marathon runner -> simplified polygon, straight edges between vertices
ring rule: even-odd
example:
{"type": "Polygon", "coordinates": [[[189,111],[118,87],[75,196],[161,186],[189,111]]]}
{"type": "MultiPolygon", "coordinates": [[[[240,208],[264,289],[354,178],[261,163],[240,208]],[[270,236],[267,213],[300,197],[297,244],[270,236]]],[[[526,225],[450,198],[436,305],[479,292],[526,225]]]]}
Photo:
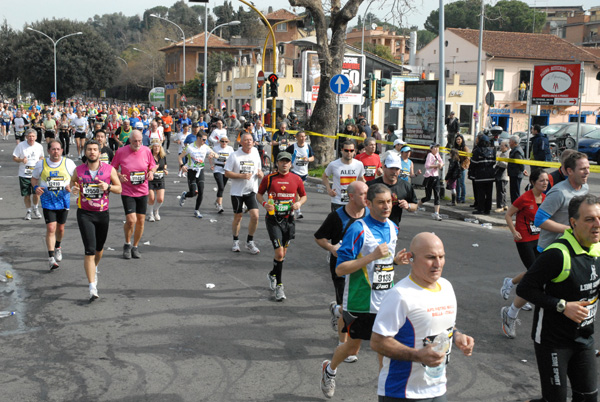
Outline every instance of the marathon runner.
{"type": "Polygon", "coordinates": [[[152,222],[161,220],[159,210],[164,201],[165,187],[165,176],[168,175],[166,156],[166,153],[161,144],[161,140],[153,139],[151,145],[151,149],[154,160],[157,166],[157,170],[154,174],[153,180],[149,182],[149,194],[148,203],[149,215],[148,220],[152,222]]]}
{"type": "MultiPolygon", "coordinates": [[[[314,161],[314,154],[310,145],[306,143],[306,133],[301,129],[296,135],[296,142],[288,147],[285,151],[292,155],[292,165],[291,172],[299,176],[304,183],[308,176],[308,167],[309,163],[314,161]]],[[[300,209],[296,209],[295,214],[297,219],[302,219],[303,215],[300,209]]]]}
{"type": "MultiPolygon", "coordinates": [[[[21,110],[18,109],[16,112],[16,116],[13,119],[13,127],[15,135],[16,143],[18,144],[25,141],[25,131],[30,125],[29,121],[23,116],[21,110]]],[[[37,137],[37,131],[36,133],[36,139],[37,137]]]]}
{"type": "Polygon", "coordinates": [[[19,142],[13,152],[13,161],[19,164],[19,172],[18,172],[21,194],[24,198],[24,202],[27,210],[24,220],[31,220],[32,214],[32,204],[31,197],[33,194],[33,215],[36,219],[40,219],[41,215],[38,209],[39,197],[33,190],[31,183],[32,174],[38,161],[44,159],[44,150],[41,144],[36,142],[37,134],[34,129],[28,129],[26,134],[21,138],[26,138],[26,142],[19,142]]]}
{"type": "Polygon", "coordinates": [[[100,161],[100,144],[94,140],[90,140],[84,146],[84,151],[87,161],[76,168],[71,180],[71,190],[78,198],[77,220],[85,250],[84,267],[89,284],[90,303],[98,298],[97,282],[97,269],[103,254],[103,248],[107,237],[109,226],[109,193],[120,194],[122,188],[116,170],[110,165],[100,161]]]}
{"type": "Polygon", "coordinates": [[[62,156],[62,146],[59,140],[51,139],[48,144],[49,157],[38,161],[32,174],[31,183],[36,195],[40,197],[46,226],[46,242],[48,253],[50,271],[59,268],[59,264],[62,260],[61,242],[64,236],[65,225],[70,207],[70,182],[76,166],[73,161],[62,156]]]}
{"type": "Polygon", "coordinates": [[[88,121],[83,115],[81,108],[77,108],[76,116],[71,122],[71,126],[74,130],[74,136],[78,154],[78,158],[81,159],[83,155],[83,146],[86,139],[88,121]]]}
{"type": "Polygon", "coordinates": [[[230,155],[234,152],[233,148],[229,145],[229,138],[224,137],[219,139],[219,143],[213,147],[213,151],[218,155],[217,159],[212,159],[211,162],[213,171],[213,175],[217,184],[217,194],[215,204],[218,213],[220,214],[224,212],[222,201],[225,186],[226,186],[228,179],[225,175],[224,167],[226,162],[230,155]]]}
{"type": "Polygon", "coordinates": [[[282,267],[290,243],[295,237],[294,211],[299,209],[306,202],[307,197],[303,182],[299,176],[290,172],[292,156],[289,152],[280,152],[277,157],[278,172],[270,174],[262,179],[256,197],[257,201],[268,211],[265,217],[266,226],[271,241],[275,250],[273,268],[268,275],[270,289],[275,291],[275,301],[282,301],[286,298],[282,281],[282,267]],[[267,194],[268,200],[264,200],[264,194],[267,194]],[[297,195],[300,199],[295,202],[297,195]]]}

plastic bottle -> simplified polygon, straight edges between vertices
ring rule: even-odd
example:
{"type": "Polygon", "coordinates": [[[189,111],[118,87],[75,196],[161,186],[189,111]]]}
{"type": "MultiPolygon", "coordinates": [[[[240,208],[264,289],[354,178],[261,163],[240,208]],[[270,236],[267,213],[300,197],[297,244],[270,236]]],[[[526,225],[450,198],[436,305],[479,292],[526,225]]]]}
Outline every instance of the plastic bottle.
{"type": "Polygon", "coordinates": [[[6,278],[9,279],[13,279],[13,275],[11,271],[10,270],[6,270],[5,273],[6,278]]]}
{"type": "MultiPolygon", "coordinates": [[[[271,194],[269,194],[268,199],[268,204],[274,206],[274,202],[273,195],[271,194]]],[[[268,210],[269,215],[274,215],[275,213],[274,209],[269,211],[268,210]]]]}
{"type": "MultiPolygon", "coordinates": [[[[428,385],[432,385],[440,383],[442,379],[445,369],[445,361],[438,366],[434,367],[425,366],[425,375],[424,373],[425,380],[428,385]]],[[[445,330],[437,335],[434,339],[432,343],[432,349],[437,352],[445,353],[449,350],[450,344],[449,332],[445,330]]]]}
{"type": "Polygon", "coordinates": [[[7,311],[0,311],[0,318],[10,317],[9,316],[15,315],[15,312],[7,311]]]}

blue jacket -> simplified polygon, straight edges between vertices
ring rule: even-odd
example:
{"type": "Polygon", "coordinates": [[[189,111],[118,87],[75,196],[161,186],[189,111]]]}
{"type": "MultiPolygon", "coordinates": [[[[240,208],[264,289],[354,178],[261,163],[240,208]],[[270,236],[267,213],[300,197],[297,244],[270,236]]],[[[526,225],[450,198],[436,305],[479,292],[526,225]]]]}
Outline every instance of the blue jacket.
{"type": "Polygon", "coordinates": [[[552,160],[550,147],[548,137],[544,134],[541,133],[534,136],[532,140],[532,151],[534,160],[543,161],[550,161],[552,160]]]}

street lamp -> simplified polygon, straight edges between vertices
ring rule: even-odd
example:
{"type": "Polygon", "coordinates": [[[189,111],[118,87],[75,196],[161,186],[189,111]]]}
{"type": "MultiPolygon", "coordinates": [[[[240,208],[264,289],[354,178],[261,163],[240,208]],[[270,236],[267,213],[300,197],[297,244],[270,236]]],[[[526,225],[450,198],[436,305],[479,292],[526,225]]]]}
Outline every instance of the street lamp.
{"type": "Polygon", "coordinates": [[[27,29],[38,33],[41,34],[46,37],[50,40],[52,41],[54,49],[54,91],[56,100],[58,100],[57,85],[57,53],[56,48],[59,41],[68,37],[76,35],[81,35],[84,33],[80,32],[72,33],[64,36],[55,41],[49,36],[46,34],[38,30],[34,29],[31,27],[27,27],[27,29]]]}
{"type": "Polygon", "coordinates": [[[165,36],[164,40],[172,43],[175,44],[178,42],[174,40],[166,37],[165,36]]]}
{"type": "Polygon", "coordinates": [[[143,53],[151,57],[153,65],[152,72],[152,88],[156,87],[155,86],[155,62],[154,58],[151,53],[148,52],[134,47],[133,50],[136,51],[143,53]]]}
{"type": "Polygon", "coordinates": [[[114,57],[120,60],[125,63],[125,64],[128,68],[128,64],[126,60],[118,56],[116,56],[114,57]]]}
{"type": "Polygon", "coordinates": [[[160,19],[170,23],[176,26],[180,31],[182,35],[183,43],[183,73],[182,86],[185,85],[186,77],[186,41],[185,34],[183,30],[180,26],[166,18],[159,16],[155,14],[150,14],[150,17],[152,17],[160,19]]]}
{"type": "Polygon", "coordinates": [[[204,65],[203,74],[204,88],[203,105],[203,109],[206,110],[207,106],[207,51],[208,39],[213,32],[217,29],[222,27],[240,25],[242,22],[235,20],[237,21],[233,21],[219,25],[215,27],[206,35],[206,30],[205,33],[204,56],[204,65]]]}

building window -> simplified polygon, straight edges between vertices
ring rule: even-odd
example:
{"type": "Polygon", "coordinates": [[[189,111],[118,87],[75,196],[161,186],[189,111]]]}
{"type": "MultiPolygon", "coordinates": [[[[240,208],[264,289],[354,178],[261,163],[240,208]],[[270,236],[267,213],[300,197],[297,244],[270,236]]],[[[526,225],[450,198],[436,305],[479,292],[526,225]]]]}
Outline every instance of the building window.
{"type": "Polygon", "coordinates": [[[459,53],[459,48],[456,48],[456,53],[459,53]]]}
{"type": "Polygon", "coordinates": [[[287,32],[287,24],[288,23],[284,22],[279,24],[276,26],[276,31],[279,32],[287,32]]]}
{"type": "Polygon", "coordinates": [[[436,54],[437,52],[437,51],[435,48],[433,51],[434,56],[436,54]]]}
{"type": "Polygon", "coordinates": [[[494,91],[503,91],[504,70],[502,69],[495,69],[494,80],[494,91]]]}

